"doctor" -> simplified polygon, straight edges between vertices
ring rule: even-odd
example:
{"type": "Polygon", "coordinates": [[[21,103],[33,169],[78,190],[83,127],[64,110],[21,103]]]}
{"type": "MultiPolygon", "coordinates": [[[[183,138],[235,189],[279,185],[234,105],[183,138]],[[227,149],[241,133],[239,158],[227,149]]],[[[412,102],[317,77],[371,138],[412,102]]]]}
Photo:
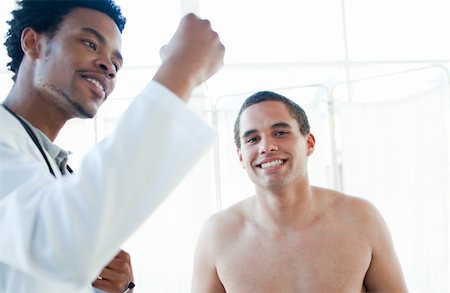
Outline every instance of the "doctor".
{"type": "MultiPolygon", "coordinates": [[[[109,0],[85,1],[41,1],[25,0],[19,2],[19,8],[13,12],[5,44],[11,59],[9,67],[14,73],[14,84],[0,110],[0,292],[92,292],[93,286],[109,292],[126,291],[133,278],[128,254],[118,248],[141,225],[208,148],[211,140],[211,130],[185,106],[193,88],[213,75],[222,65],[224,48],[209,22],[191,14],[184,17],[170,42],[161,50],[162,64],[153,78],[128,108],[117,124],[115,131],[88,153],[74,174],[67,165],[67,153],[52,143],[65,123],[72,118],[91,118],[113,90],[117,73],[122,66],[121,35],[125,22],[118,6],[109,0]]],[[[151,38],[143,28],[142,38],[151,38]]]]}

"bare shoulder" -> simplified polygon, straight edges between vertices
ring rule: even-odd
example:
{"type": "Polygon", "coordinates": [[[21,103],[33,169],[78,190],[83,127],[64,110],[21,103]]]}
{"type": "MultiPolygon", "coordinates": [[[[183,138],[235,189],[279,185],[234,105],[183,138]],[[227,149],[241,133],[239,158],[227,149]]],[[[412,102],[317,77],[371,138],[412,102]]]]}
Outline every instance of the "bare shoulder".
{"type": "Polygon", "coordinates": [[[203,236],[213,241],[218,245],[226,243],[225,240],[234,239],[240,232],[242,228],[247,220],[248,216],[248,212],[247,212],[250,207],[254,197],[250,197],[239,202],[230,207],[216,213],[210,216],[206,221],[203,227],[202,232],[203,236]]]}
{"type": "Polygon", "coordinates": [[[226,209],[211,215],[205,222],[199,237],[195,251],[192,284],[192,292],[226,292],[219,277],[217,267],[217,262],[231,246],[235,243],[240,234],[246,221],[247,215],[246,211],[251,201],[251,197],[234,205],[226,209]]]}
{"type": "Polygon", "coordinates": [[[342,193],[334,190],[318,187],[314,187],[314,193],[323,198],[323,201],[327,211],[332,214],[341,219],[349,221],[362,228],[367,229],[374,229],[376,226],[385,225],[382,217],[375,205],[366,199],[342,193]]]}
{"type": "Polygon", "coordinates": [[[365,286],[369,292],[407,292],[407,287],[403,275],[400,264],[396,255],[391,236],[387,225],[381,214],[375,206],[369,201],[365,199],[345,194],[332,190],[314,187],[313,191],[319,200],[323,209],[324,218],[335,227],[336,225],[342,228],[341,232],[349,236],[356,235],[358,239],[358,244],[366,244],[370,254],[370,263],[364,281],[365,286]]]}

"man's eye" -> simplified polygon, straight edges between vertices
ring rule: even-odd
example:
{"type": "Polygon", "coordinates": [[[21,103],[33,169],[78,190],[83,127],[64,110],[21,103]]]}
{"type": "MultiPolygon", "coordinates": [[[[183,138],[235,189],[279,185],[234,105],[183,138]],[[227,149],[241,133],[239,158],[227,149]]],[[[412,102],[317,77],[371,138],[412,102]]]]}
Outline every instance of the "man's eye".
{"type": "Polygon", "coordinates": [[[118,72],[120,67],[119,66],[118,64],[114,63],[113,65],[115,69],[116,72],[118,72]]]}
{"type": "Polygon", "coordinates": [[[257,138],[255,137],[251,138],[250,138],[246,140],[246,143],[252,143],[257,142],[257,138]]]}
{"type": "Polygon", "coordinates": [[[273,134],[276,136],[283,136],[287,134],[287,132],[285,131],[278,131],[273,134]]]}

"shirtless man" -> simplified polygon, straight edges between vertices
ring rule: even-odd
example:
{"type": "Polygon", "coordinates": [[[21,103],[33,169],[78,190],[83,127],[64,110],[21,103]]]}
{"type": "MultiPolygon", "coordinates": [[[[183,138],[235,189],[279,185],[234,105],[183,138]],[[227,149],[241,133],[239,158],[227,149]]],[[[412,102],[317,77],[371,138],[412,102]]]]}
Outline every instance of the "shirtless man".
{"type": "Polygon", "coordinates": [[[307,169],[308,157],[314,153],[315,139],[311,133],[305,112],[296,104],[284,97],[272,92],[259,92],[248,98],[244,103],[238,115],[235,125],[235,139],[239,161],[254,183],[256,194],[210,217],[203,227],[196,249],[192,283],[192,292],[324,292],[406,292],[407,288],[404,279],[387,226],[376,208],[365,200],[353,197],[331,190],[310,185],[307,169]]]}

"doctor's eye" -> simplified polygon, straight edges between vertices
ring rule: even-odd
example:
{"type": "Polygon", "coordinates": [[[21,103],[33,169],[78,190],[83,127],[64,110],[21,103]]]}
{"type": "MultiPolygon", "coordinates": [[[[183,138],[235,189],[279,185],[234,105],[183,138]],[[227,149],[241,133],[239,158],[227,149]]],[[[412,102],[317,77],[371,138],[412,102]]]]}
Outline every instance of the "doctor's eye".
{"type": "Polygon", "coordinates": [[[83,40],[84,44],[87,46],[91,49],[95,51],[97,50],[97,46],[94,42],[87,40],[83,40]]]}

